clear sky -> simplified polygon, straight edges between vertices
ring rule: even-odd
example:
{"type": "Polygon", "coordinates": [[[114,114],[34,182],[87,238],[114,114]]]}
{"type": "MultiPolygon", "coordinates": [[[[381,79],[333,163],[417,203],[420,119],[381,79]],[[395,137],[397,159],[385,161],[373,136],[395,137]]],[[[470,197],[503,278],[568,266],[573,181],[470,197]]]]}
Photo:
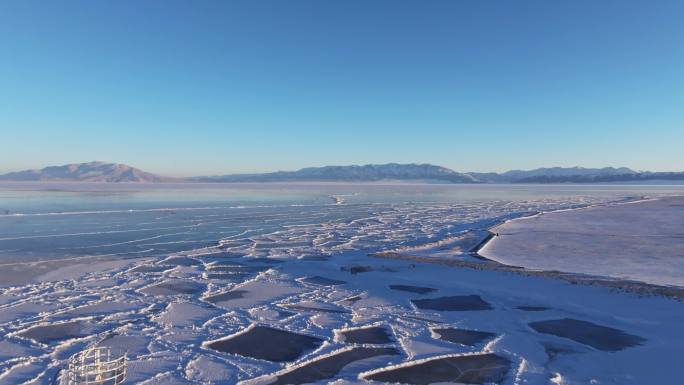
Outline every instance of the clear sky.
{"type": "Polygon", "coordinates": [[[0,172],[93,160],[126,163],[149,171],[169,175],[195,175],[294,169],[306,166],[398,162],[434,163],[462,171],[494,171],[545,166],[619,166],[655,170],[684,170],[684,0],[487,1],[317,1],[45,1],[9,0],[0,3],[0,172]]]}

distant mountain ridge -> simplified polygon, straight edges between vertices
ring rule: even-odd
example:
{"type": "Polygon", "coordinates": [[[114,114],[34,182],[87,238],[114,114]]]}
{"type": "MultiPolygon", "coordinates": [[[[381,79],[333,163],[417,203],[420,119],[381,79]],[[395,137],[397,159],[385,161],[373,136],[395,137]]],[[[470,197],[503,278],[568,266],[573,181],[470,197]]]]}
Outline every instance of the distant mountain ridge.
{"type": "Polygon", "coordinates": [[[330,166],[305,168],[295,171],[282,171],[260,174],[238,174],[219,176],[190,178],[195,181],[206,182],[283,182],[306,181],[331,181],[362,182],[385,181],[421,181],[437,183],[478,183],[479,181],[471,175],[460,173],[444,167],[427,164],[403,164],[389,163],[391,164],[375,165],[330,166]]]}
{"type": "Polygon", "coordinates": [[[594,168],[574,167],[553,167],[549,168],[539,168],[531,170],[512,170],[502,173],[468,173],[483,182],[496,183],[512,183],[539,178],[543,179],[547,177],[562,180],[569,179],[580,176],[607,177],[607,176],[626,175],[636,174],[637,172],[631,169],[624,167],[615,168],[615,167],[594,168]]]}
{"type": "Polygon", "coordinates": [[[641,182],[662,180],[663,181],[684,181],[684,172],[632,172],[634,173],[618,174],[592,175],[573,175],[565,176],[541,175],[519,179],[511,182],[512,183],[600,183],[623,182],[641,182]]]}
{"type": "Polygon", "coordinates": [[[60,166],[51,166],[38,170],[27,170],[0,175],[0,180],[27,181],[71,181],[94,182],[108,182],[112,183],[121,182],[148,183],[157,183],[171,180],[173,178],[165,178],[151,173],[145,172],[136,168],[122,164],[99,162],[96,161],[87,163],[71,164],[60,166]]]}
{"type": "Polygon", "coordinates": [[[655,180],[676,181],[684,181],[684,172],[642,172],[623,167],[588,168],[578,167],[564,167],[540,168],[532,170],[513,170],[502,173],[462,173],[444,167],[428,164],[399,164],[395,163],[341,166],[310,167],[294,171],[283,171],[255,174],[233,174],[217,176],[205,176],[185,178],[174,178],[164,177],[122,164],[99,162],[91,162],[58,166],[52,166],[37,170],[27,170],[0,175],[0,180],[23,181],[54,181],[151,183],[172,182],[237,183],[286,182],[377,182],[386,181],[457,184],[462,183],[600,183],[623,182],[642,182],[655,180]]]}

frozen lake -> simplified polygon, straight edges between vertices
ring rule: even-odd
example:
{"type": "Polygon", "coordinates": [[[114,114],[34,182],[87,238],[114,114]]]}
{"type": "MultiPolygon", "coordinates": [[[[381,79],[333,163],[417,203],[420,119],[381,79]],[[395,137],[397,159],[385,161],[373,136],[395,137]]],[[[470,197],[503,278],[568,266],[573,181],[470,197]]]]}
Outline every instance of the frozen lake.
{"type": "Polygon", "coordinates": [[[506,264],[542,270],[555,270],[609,276],[624,279],[638,280],[655,284],[684,286],[684,197],[671,197],[655,200],[625,204],[616,204],[569,211],[554,212],[528,218],[523,218],[506,223],[493,230],[499,234],[479,254],[506,264]]]}
{"type": "Polygon", "coordinates": [[[0,347],[0,384],[54,384],[70,356],[94,344],[127,351],[129,359],[126,384],[200,384],[375,383],[400,379],[416,384],[456,382],[545,385],[550,382],[568,384],[679,384],[680,372],[666,358],[676,356],[684,342],[682,302],[669,298],[620,292],[601,286],[577,285],[558,279],[370,256],[369,252],[396,249],[454,259],[495,223],[535,212],[610,204],[647,195],[662,196],[684,192],[672,187],[587,186],[283,185],[4,185],[0,191],[0,347]]]}
{"type": "Polygon", "coordinates": [[[649,195],[684,193],[684,186],[543,186],[507,185],[257,184],[207,185],[189,184],[153,184],[2,183],[0,187],[0,263],[88,256],[139,256],[162,255],[220,244],[223,249],[249,255],[294,256],[327,254],[349,250],[377,250],[449,236],[470,228],[481,227],[494,219],[516,214],[578,206],[649,195]]]}

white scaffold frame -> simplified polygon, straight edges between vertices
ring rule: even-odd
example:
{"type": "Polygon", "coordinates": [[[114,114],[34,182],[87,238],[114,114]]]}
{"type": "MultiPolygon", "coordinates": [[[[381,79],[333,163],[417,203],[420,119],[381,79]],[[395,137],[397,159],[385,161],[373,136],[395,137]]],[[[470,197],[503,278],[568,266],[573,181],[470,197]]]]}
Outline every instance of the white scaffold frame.
{"type": "Polygon", "coordinates": [[[73,356],[69,359],[68,366],[63,384],[70,385],[119,385],[125,380],[127,372],[127,352],[113,352],[110,347],[100,346],[102,347],[93,346],[73,356]]]}

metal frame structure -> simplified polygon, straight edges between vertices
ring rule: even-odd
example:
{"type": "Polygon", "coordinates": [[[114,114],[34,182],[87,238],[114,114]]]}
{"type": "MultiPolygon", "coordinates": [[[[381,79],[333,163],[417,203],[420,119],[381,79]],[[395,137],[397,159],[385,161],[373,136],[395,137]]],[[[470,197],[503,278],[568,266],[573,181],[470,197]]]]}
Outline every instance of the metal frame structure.
{"type": "Polygon", "coordinates": [[[102,347],[92,346],[70,358],[68,364],[65,381],[66,385],[119,385],[125,380],[127,371],[127,353],[114,352],[108,347],[102,347]]]}

